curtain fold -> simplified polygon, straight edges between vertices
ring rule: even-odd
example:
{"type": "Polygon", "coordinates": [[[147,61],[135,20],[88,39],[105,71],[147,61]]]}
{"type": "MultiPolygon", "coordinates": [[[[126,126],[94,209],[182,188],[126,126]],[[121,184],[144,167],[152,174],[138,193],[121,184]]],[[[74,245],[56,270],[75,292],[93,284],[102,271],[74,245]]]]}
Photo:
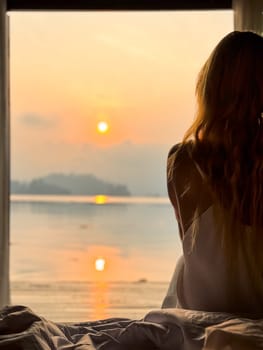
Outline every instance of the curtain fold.
{"type": "Polygon", "coordinates": [[[233,0],[234,20],[234,30],[244,31],[249,30],[257,33],[258,34],[263,35],[263,0],[233,0]]]}

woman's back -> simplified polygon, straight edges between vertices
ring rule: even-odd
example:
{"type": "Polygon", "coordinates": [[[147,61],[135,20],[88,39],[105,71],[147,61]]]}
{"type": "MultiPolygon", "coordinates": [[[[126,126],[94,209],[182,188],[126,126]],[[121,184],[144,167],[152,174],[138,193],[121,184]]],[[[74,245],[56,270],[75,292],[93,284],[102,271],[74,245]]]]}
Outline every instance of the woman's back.
{"type": "Polygon", "coordinates": [[[263,37],[251,32],[232,32],[220,41],[201,70],[196,86],[197,104],[196,119],[186,134],[181,145],[173,148],[168,157],[168,189],[170,198],[176,213],[182,240],[184,257],[176,272],[178,301],[179,306],[201,310],[250,312],[263,311],[263,125],[263,37]]]}
{"type": "MultiPolygon", "coordinates": [[[[238,258],[237,267],[234,278],[234,283],[229,284],[228,266],[221,240],[220,229],[215,221],[214,214],[214,205],[211,193],[204,175],[197,162],[193,157],[192,153],[193,143],[174,146],[169,155],[169,160],[173,175],[168,183],[168,190],[171,201],[176,211],[181,234],[184,256],[175,278],[171,283],[175,285],[172,289],[176,291],[177,307],[196,310],[252,313],[263,311],[262,305],[263,297],[255,298],[253,290],[249,281],[247,267],[242,256],[238,258]]],[[[167,302],[166,307],[175,307],[167,302]]]]}

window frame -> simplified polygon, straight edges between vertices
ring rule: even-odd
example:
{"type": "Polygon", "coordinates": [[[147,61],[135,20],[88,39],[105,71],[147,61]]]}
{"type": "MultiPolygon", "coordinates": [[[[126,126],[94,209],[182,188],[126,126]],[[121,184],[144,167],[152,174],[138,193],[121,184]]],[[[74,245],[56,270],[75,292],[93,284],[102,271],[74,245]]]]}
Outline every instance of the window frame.
{"type": "Polygon", "coordinates": [[[69,11],[92,10],[145,10],[149,11],[154,10],[215,10],[232,9],[232,0],[66,0],[23,0],[6,0],[7,6],[7,11],[37,11],[35,10],[44,11],[69,11]]]}
{"type": "Polygon", "coordinates": [[[9,208],[10,204],[9,196],[10,192],[10,123],[9,100],[9,35],[8,12],[13,11],[111,11],[151,11],[198,10],[234,10],[234,26],[236,30],[255,30],[253,22],[256,14],[260,22],[263,8],[262,0],[251,0],[249,9],[246,5],[248,0],[1,0],[0,3],[0,308],[5,305],[10,303],[9,272],[9,218],[10,212],[9,208]]]}

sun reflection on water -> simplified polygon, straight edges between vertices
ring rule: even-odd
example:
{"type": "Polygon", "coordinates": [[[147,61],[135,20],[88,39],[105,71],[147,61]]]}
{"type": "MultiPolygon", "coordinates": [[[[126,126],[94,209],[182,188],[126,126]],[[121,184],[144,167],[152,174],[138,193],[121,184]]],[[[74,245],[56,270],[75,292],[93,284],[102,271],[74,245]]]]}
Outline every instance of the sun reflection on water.
{"type": "Polygon", "coordinates": [[[92,291],[94,296],[93,301],[93,308],[92,306],[93,312],[92,319],[97,319],[95,320],[101,319],[99,320],[104,319],[109,317],[109,308],[110,304],[109,301],[109,297],[110,287],[108,282],[102,281],[97,281],[93,286],[93,291],[92,291]]]}
{"type": "Polygon", "coordinates": [[[95,204],[100,205],[106,204],[108,201],[108,197],[105,195],[96,195],[94,199],[95,204]]]}

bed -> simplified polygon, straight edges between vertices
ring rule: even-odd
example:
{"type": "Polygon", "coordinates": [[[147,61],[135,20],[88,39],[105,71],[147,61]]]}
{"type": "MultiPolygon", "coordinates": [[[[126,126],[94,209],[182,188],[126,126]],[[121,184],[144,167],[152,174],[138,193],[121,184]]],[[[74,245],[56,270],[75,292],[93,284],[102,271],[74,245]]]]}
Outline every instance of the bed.
{"type": "Polygon", "coordinates": [[[256,320],[229,314],[205,312],[177,309],[168,309],[154,310],[146,314],[142,320],[134,320],[122,318],[114,318],[92,322],[78,323],[55,323],[44,318],[24,306],[8,306],[0,311],[0,350],[56,350],[118,350],[122,349],[165,350],[224,350],[263,349],[263,317],[256,320]]]}

